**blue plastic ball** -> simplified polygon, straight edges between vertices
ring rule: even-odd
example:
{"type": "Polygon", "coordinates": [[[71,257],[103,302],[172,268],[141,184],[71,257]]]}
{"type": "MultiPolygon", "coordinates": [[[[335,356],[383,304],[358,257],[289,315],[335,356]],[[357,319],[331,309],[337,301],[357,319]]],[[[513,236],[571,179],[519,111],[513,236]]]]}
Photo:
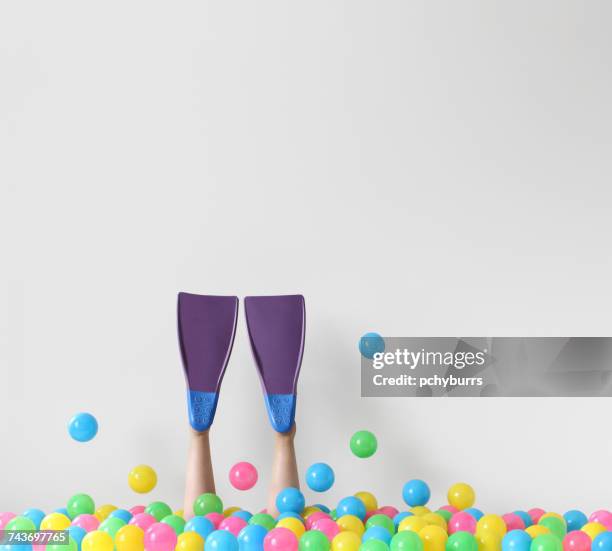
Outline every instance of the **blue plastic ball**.
{"type": "Polygon", "coordinates": [[[276,519],[277,522],[285,518],[295,518],[303,522],[304,519],[299,514],[292,511],[288,511],[279,514],[276,519]]]}
{"type": "Polygon", "coordinates": [[[203,516],[194,516],[185,524],[183,532],[195,532],[205,539],[215,530],[213,523],[208,519],[203,516]]]}
{"type": "Polygon", "coordinates": [[[81,543],[83,539],[87,533],[84,529],[78,526],[68,526],[69,537],[73,539],[77,545],[77,550],[80,551],[81,549],[81,543]]]}
{"type": "Polygon", "coordinates": [[[356,497],[352,496],[348,496],[340,500],[336,508],[336,513],[338,518],[339,518],[345,515],[353,515],[359,518],[363,521],[366,515],[366,509],[365,505],[362,500],[356,497]]]}
{"type": "Polygon", "coordinates": [[[393,520],[396,530],[402,520],[407,517],[412,516],[413,516],[413,512],[404,511],[396,514],[393,520]]]}
{"type": "Polygon", "coordinates": [[[55,509],[54,513],[55,512],[62,514],[70,518],[70,516],[66,508],[57,508],[59,509],[55,509]]]}
{"type": "Polygon", "coordinates": [[[592,543],[592,551],[612,551],[612,531],[607,531],[599,534],[595,537],[592,543]]]}
{"type": "Polygon", "coordinates": [[[311,490],[318,492],[324,492],[330,489],[334,483],[335,477],[333,469],[327,463],[315,463],[309,467],[306,474],[306,483],[311,490]]]}
{"type": "Polygon", "coordinates": [[[326,514],[329,514],[331,510],[330,509],[330,508],[325,505],[321,504],[315,504],[314,507],[316,507],[326,514]]]}
{"type": "Polygon", "coordinates": [[[505,535],[502,540],[502,551],[530,551],[530,548],[532,540],[531,536],[523,530],[512,530],[505,535]]]}
{"type": "Polygon", "coordinates": [[[267,532],[266,528],[257,524],[245,526],[238,535],[238,542],[240,551],[263,551],[263,542],[267,532]]]}
{"type": "Polygon", "coordinates": [[[360,338],[359,347],[360,352],[364,357],[368,359],[372,359],[376,353],[380,353],[384,352],[385,348],[385,342],[382,336],[376,333],[372,332],[368,332],[360,338]]]}
{"type": "Polygon", "coordinates": [[[288,487],[283,490],[277,495],[276,504],[279,513],[289,512],[290,511],[298,514],[302,512],[305,506],[305,499],[301,491],[292,487],[288,487]]]}
{"type": "Polygon", "coordinates": [[[233,516],[241,518],[247,522],[248,522],[253,515],[248,511],[244,510],[240,510],[235,512],[230,516],[233,516]]]}
{"type": "Polygon", "coordinates": [[[566,512],[563,516],[566,522],[567,526],[567,532],[579,530],[588,522],[587,516],[582,512],[578,510],[571,510],[566,512]]]}
{"type": "Polygon", "coordinates": [[[68,427],[69,435],[75,440],[79,442],[86,442],[92,440],[96,435],[98,431],[98,424],[96,418],[92,415],[88,413],[79,413],[74,415],[70,421],[68,427]]]}
{"type": "Polygon", "coordinates": [[[424,481],[417,479],[408,481],[404,486],[402,493],[404,501],[411,507],[418,506],[422,506],[426,505],[430,498],[430,490],[428,485],[424,481]]]}
{"type": "Polygon", "coordinates": [[[232,533],[226,530],[216,530],[211,533],[205,541],[206,549],[208,551],[239,551],[239,546],[238,541],[232,533]]]}
{"type": "Polygon", "coordinates": [[[532,525],[533,521],[531,517],[526,511],[518,510],[513,512],[522,519],[524,523],[526,528],[532,525]]]}
{"type": "Polygon", "coordinates": [[[42,510],[34,508],[30,508],[23,512],[22,516],[29,518],[34,524],[37,530],[39,529],[42,521],[45,516],[45,514],[42,510]]]}
{"type": "Polygon", "coordinates": [[[133,516],[128,510],[122,509],[116,509],[110,513],[109,517],[116,518],[118,518],[122,520],[127,523],[129,523],[129,522],[133,516]]]}
{"type": "Polygon", "coordinates": [[[384,542],[389,546],[391,539],[391,535],[387,529],[381,526],[372,526],[363,533],[362,539],[362,543],[371,539],[380,540],[384,542]]]}

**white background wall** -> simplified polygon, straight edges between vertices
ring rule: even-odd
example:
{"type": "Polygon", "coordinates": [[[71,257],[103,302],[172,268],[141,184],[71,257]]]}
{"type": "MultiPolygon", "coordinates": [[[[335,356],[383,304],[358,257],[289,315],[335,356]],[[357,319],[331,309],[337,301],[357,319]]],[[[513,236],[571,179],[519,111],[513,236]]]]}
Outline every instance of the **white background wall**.
{"type": "MultiPolygon", "coordinates": [[[[2,229],[0,380],[0,510],[59,507],[76,491],[90,492],[97,501],[129,506],[143,500],[130,492],[126,480],[129,468],[144,461],[158,469],[159,486],[149,498],[180,504],[187,439],[183,384],[175,331],[175,295],[178,290],[237,295],[301,292],[307,297],[308,334],[298,408],[298,452],[302,472],[312,461],[329,461],[337,471],[337,483],[326,502],[361,489],[374,490],[382,502],[400,504],[401,483],[414,476],[429,480],[438,505],[450,483],[464,479],[476,487],[481,508],[499,512],[537,506],[559,511],[612,506],[611,399],[360,399],[358,337],[368,329],[392,336],[478,335],[553,336],[610,335],[612,120],[610,3],[594,1],[436,2],[360,1],[168,2],[109,1],[5,2],[0,6],[0,197],[2,229]],[[100,420],[99,438],[86,446],[68,439],[66,421],[78,410],[91,410],[100,420]],[[347,449],[351,432],[365,426],[378,434],[380,452],[370,461],[357,460],[347,449]]],[[[219,490],[226,502],[254,509],[263,505],[272,439],[241,316],[236,344],[224,385],[212,437],[219,490]],[[261,485],[243,496],[229,486],[226,471],[237,460],[252,460],[260,469],[261,485]]]]}

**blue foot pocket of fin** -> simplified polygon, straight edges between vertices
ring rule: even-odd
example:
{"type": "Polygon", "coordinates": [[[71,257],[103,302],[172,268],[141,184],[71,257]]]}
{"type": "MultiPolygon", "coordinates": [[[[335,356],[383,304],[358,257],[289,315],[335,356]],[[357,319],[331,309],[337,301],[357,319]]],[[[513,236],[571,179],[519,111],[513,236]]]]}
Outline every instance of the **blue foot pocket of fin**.
{"type": "Polygon", "coordinates": [[[218,393],[195,391],[187,389],[187,394],[189,417],[190,425],[197,431],[203,431],[209,429],[213,421],[217,405],[218,397],[218,393]]]}
{"type": "Polygon", "coordinates": [[[283,433],[287,432],[293,427],[296,404],[296,396],[293,394],[266,394],[265,397],[267,410],[272,427],[278,432],[283,433]]]}

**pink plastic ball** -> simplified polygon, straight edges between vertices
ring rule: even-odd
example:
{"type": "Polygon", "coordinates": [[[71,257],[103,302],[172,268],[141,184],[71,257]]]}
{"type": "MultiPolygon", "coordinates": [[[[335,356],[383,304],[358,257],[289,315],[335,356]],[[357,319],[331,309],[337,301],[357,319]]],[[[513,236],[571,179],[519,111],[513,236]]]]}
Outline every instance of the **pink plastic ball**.
{"type": "Polygon", "coordinates": [[[448,530],[449,534],[453,534],[457,532],[463,531],[468,532],[474,534],[476,530],[477,522],[475,518],[470,514],[464,511],[460,511],[453,514],[448,523],[448,530]]]}
{"type": "Polygon", "coordinates": [[[440,506],[440,510],[445,510],[450,512],[453,513],[453,514],[458,512],[460,510],[455,507],[449,504],[441,507],[440,506]]]}
{"type": "Polygon", "coordinates": [[[234,516],[230,516],[223,519],[220,523],[218,527],[219,530],[226,530],[230,532],[237,537],[239,533],[247,524],[245,520],[239,517],[234,516]]]}
{"type": "Polygon", "coordinates": [[[317,530],[324,533],[331,542],[336,535],[340,532],[340,528],[336,522],[329,518],[323,518],[314,522],[313,525],[312,530],[317,530]]]}
{"type": "Polygon", "coordinates": [[[98,529],[100,523],[99,519],[95,516],[91,514],[81,514],[74,518],[71,525],[79,527],[89,533],[90,532],[98,529]]]}
{"type": "Polygon", "coordinates": [[[527,511],[527,512],[531,518],[534,524],[538,523],[541,516],[546,513],[546,511],[540,508],[533,508],[527,511]]]}
{"type": "Polygon", "coordinates": [[[399,512],[399,511],[396,507],[390,506],[386,505],[388,506],[384,506],[379,509],[379,513],[383,514],[393,519],[399,512]]]}
{"type": "Polygon", "coordinates": [[[563,551],[590,551],[592,542],[590,536],[586,533],[581,530],[572,531],[567,533],[563,540],[563,551]]]}
{"type": "Polygon", "coordinates": [[[46,544],[33,544],[32,547],[32,551],[46,551],[46,544]]]}
{"type": "Polygon", "coordinates": [[[372,511],[368,511],[365,516],[364,520],[366,523],[368,519],[374,515],[379,513],[379,511],[378,510],[374,510],[372,511]]]}
{"type": "Polygon", "coordinates": [[[213,512],[206,514],[204,517],[211,521],[215,529],[219,529],[218,528],[220,524],[225,518],[223,514],[214,512],[213,512]]]}
{"type": "Polygon", "coordinates": [[[134,525],[140,528],[145,532],[151,526],[157,522],[156,518],[151,515],[147,513],[138,513],[132,517],[129,522],[130,525],[134,525]]]}
{"type": "Polygon", "coordinates": [[[243,491],[251,489],[257,482],[258,478],[258,473],[256,468],[250,462],[238,462],[230,469],[229,476],[230,482],[233,487],[239,490],[243,491]]]}
{"type": "Polygon", "coordinates": [[[598,522],[606,527],[607,531],[612,531],[612,512],[603,509],[593,512],[589,518],[589,522],[598,522]]]}
{"type": "Polygon", "coordinates": [[[173,528],[168,524],[155,522],[157,523],[153,524],[146,530],[144,538],[145,548],[148,551],[174,551],[177,541],[177,536],[173,528]]]}
{"type": "Polygon", "coordinates": [[[136,505],[129,509],[129,511],[133,516],[142,513],[144,513],[146,508],[144,505],[136,505]]]}
{"type": "Polygon", "coordinates": [[[283,527],[277,527],[268,532],[264,539],[264,551],[297,551],[298,547],[298,539],[292,531],[283,527]]]}
{"type": "Polygon", "coordinates": [[[502,516],[507,528],[507,532],[514,530],[525,530],[525,523],[521,517],[514,513],[507,513],[502,516]]]}
{"type": "Polygon", "coordinates": [[[317,521],[324,518],[331,518],[329,515],[321,511],[316,511],[308,516],[305,520],[305,525],[308,530],[312,529],[313,524],[317,521]]]}
{"type": "Polygon", "coordinates": [[[0,530],[4,529],[4,527],[10,520],[16,516],[14,513],[10,512],[2,512],[4,513],[0,513],[0,530]]]}

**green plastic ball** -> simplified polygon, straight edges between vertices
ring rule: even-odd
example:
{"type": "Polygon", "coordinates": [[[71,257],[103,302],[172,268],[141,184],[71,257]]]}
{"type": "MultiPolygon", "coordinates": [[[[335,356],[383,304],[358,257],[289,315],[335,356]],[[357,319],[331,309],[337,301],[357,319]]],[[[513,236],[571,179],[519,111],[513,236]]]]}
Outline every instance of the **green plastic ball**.
{"type": "Polygon", "coordinates": [[[205,493],[196,498],[193,507],[195,515],[203,516],[212,512],[219,513],[223,513],[223,504],[221,499],[216,494],[210,493],[205,493]]]}
{"type": "Polygon", "coordinates": [[[446,551],[478,551],[478,544],[474,534],[473,536],[470,532],[460,531],[450,535],[446,543],[446,551]]]}
{"type": "Polygon", "coordinates": [[[361,544],[359,551],[389,551],[389,547],[384,541],[376,539],[369,539],[361,544]]]}
{"type": "Polygon", "coordinates": [[[125,521],[117,517],[107,517],[99,526],[98,530],[108,533],[115,540],[115,536],[119,529],[126,525],[125,521]]]}
{"type": "Polygon", "coordinates": [[[384,514],[374,514],[367,520],[366,525],[366,529],[375,526],[379,526],[384,528],[391,534],[395,534],[395,526],[393,520],[388,516],[384,514]]]}
{"type": "Polygon", "coordinates": [[[436,511],[435,512],[435,513],[443,517],[446,522],[448,523],[453,514],[449,511],[444,509],[440,509],[436,511]]]}
{"type": "Polygon", "coordinates": [[[331,518],[335,521],[338,519],[337,514],[337,513],[336,509],[332,509],[334,510],[331,510],[329,514],[330,514],[331,518]]]}
{"type": "Polygon", "coordinates": [[[95,514],[95,504],[93,499],[88,494],[76,494],[69,499],[66,508],[68,512],[68,516],[73,519],[82,514],[95,514]]]}
{"type": "Polygon", "coordinates": [[[393,536],[390,547],[391,551],[423,551],[423,542],[416,532],[409,530],[404,530],[393,536]]]}
{"type": "Polygon", "coordinates": [[[538,524],[539,524],[548,528],[550,532],[562,540],[566,536],[567,530],[566,523],[562,520],[556,517],[550,517],[541,518],[538,524]]]}
{"type": "Polygon", "coordinates": [[[330,543],[327,537],[323,532],[316,530],[309,530],[302,535],[299,541],[299,551],[330,551],[330,543]]]}
{"type": "Polygon", "coordinates": [[[250,518],[248,523],[252,525],[259,525],[265,527],[269,531],[274,528],[276,523],[274,517],[266,513],[256,513],[250,518]]]}
{"type": "Polygon", "coordinates": [[[163,518],[161,522],[167,524],[172,527],[175,532],[177,536],[183,533],[186,521],[178,515],[173,514],[167,516],[163,518]]]}
{"type": "Polygon", "coordinates": [[[367,458],[372,456],[377,451],[377,440],[374,434],[369,431],[362,430],[354,433],[350,441],[350,447],[353,454],[360,458],[367,458]]]}
{"type": "MultiPolygon", "coordinates": [[[[145,512],[151,515],[159,522],[165,517],[172,514],[172,510],[166,503],[159,501],[150,503],[145,509],[145,512]]],[[[196,515],[198,514],[196,511],[196,515]]]]}
{"type": "Polygon", "coordinates": [[[562,542],[556,535],[551,533],[552,534],[543,534],[538,536],[531,541],[530,551],[562,551],[562,542]]]}
{"type": "Polygon", "coordinates": [[[36,526],[32,520],[24,516],[16,516],[9,521],[6,525],[4,529],[10,531],[32,531],[36,530],[36,526]]]}

